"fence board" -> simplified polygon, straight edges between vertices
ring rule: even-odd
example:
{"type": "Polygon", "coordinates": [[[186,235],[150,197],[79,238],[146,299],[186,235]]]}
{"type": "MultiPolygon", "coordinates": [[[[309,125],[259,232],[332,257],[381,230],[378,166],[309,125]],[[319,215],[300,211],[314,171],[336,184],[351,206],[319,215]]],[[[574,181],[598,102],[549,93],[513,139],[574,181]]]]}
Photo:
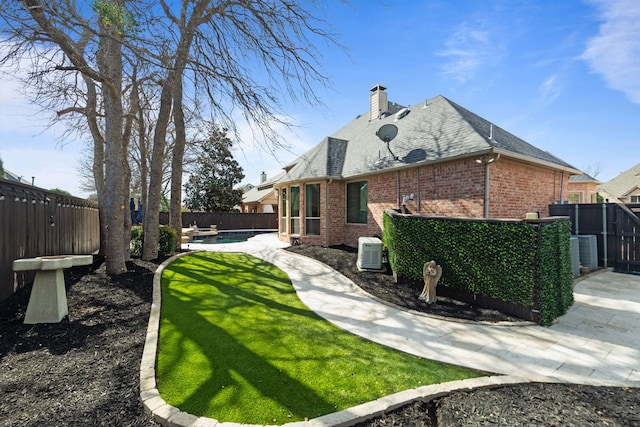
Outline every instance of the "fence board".
{"type": "MultiPolygon", "coordinates": [[[[212,225],[216,225],[218,230],[263,229],[278,229],[277,215],[274,213],[219,213],[194,212],[182,212],[182,221],[183,227],[187,227],[196,223],[200,228],[208,228],[212,225]]],[[[160,224],[169,225],[169,215],[166,213],[160,213],[160,224]]]]}
{"type": "Polygon", "coordinates": [[[75,254],[90,254],[98,250],[100,245],[98,208],[96,204],[82,199],[58,194],[36,187],[3,179],[0,180],[0,300],[7,299],[17,288],[33,281],[34,272],[21,272],[14,275],[12,262],[16,259],[50,255],[75,254]]]}

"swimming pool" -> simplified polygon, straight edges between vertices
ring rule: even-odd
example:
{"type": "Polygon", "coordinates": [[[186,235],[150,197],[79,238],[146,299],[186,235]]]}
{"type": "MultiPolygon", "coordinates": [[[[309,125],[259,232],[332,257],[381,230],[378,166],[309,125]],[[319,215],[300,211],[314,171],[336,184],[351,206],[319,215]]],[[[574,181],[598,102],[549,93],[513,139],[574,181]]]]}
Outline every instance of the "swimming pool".
{"type": "Polygon", "coordinates": [[[213,236],[207,236],[202,238],[192,239],[189,243],[209,244],[213,244],[234,243],[247,241],[249,238],[253,237],[258,234],[266,233],[271,231],[247,230],[232,230],[228,231],[219,231],[217,235],[213,236]]]}

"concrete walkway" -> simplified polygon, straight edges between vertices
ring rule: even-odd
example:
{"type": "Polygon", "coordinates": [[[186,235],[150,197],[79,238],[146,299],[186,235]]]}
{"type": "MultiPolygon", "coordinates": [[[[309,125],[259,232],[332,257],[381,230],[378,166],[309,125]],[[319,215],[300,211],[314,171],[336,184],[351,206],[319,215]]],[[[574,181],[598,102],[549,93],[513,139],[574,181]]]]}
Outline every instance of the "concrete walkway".
{"type": "Polygon", "coordinates": [[[640,381],[640,276],[606,271],[595,273],[577,283],[574,292],[575,301],[569,312],[548,328],[535,325],[501,326],[439,319],[389,306],[363,292],[349,280],[334,270],[314,260],[278,249],[289,246],[270,234],[256,236],[247,242],[216,245],[191,245],[191,249],[199,248],[212,251],[246,252],[276,265],[288,274],[302,302],[312,310],[339,327],[375,342],[426,358],[500,374],[520,376],[539,376],[554,377],[567,381],[603,380],[621,383],[640,381]]]}
{"type": "MultiPolygon", "coordinates": [[[[496,325],[438,319],[390,306],[361,291],[349,280],[334,270],[314,260],[282,250],[287,244],[278,241],[276,235],[257,235],[247,242],[215,245],[190,244],[188,249],[248,253],[274,264],[288,274],[302,302],[327,320],[344,329],[373,341],[426,358],[500,374],[420,387],[404,391],[350,408],[306,421],[288,423],[283,427],[343,427],[350,426],[416,400],[428,401],[454,391],[532,381],[549,382],[571,382],[596,385],[626,385],[640,388],[640,276],[615,273],[610,271],[594,274],[579,282],[574,289],[575,302],[568,312],[549,328],[532,325],[496,325]]],[[[160,322],[160,277],[166,263],[159,267],[154,278],[153,300],[140,372],[140,398],[146,411],[161,425],[176,427],[248,427],[244,424],[223,422],[186,413],[166,403],[157,389],[155,370],[160,322]]]]}

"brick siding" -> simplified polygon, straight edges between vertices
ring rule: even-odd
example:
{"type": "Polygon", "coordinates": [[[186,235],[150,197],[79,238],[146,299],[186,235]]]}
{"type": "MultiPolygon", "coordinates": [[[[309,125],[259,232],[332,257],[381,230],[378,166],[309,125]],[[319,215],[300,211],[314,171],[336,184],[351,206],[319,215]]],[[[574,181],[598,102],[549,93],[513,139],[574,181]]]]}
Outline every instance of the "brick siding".
{"type": "MultiPolygon", "coordinates": [[[[322,182],[320,187],[321,201],[321,236],[305,236],[304,231],[304,184],[300,185],[301,240],[306,244],[329,245],[345,244],[356,248],[358,237],[382,235],[384,210],[398,208],[404,197],[413,194],[413,200],[406,201],[405,206],[409,213],[425,215],[480,218],[484,217],[485,165],[476,163],[474,159],[464,159],[455,161],[390,172],[359,179],[368,181],[368,215],[367,224],[346,224],[346,185],[349,181],[322,182]],[[327,211],[329,215],[329,234],[327,239],[327,211]],[[327,206],[327,188],[330,202],[327,206]]],[[[569,174],[550,169],[502,158],[488,165],[489,177],[489,218],[523,218],[527,212],[539,212],[542,217],[548,216],[548,205],[567,197],[566,190],[569,174]]],[[[288,240],[288,234],[280,234],[282,240],[288,240]]]]}
{"type": "Polygon", "coordinates": [[[570,203],[597,203],[597,182],[568,182],[567,189],[565,199],[570,201],[570,203]],[[571,201],[571,195],[576,195],[576,200],[571,201]]]}

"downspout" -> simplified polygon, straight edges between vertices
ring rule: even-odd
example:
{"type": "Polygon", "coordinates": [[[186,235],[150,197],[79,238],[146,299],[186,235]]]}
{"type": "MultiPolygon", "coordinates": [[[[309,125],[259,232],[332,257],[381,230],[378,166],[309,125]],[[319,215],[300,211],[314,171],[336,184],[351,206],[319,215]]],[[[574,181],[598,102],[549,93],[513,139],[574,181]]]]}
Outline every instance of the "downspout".
{"type": "Polygon", "coordinates": [[[608,268],[608,253],[607,230],[607,204],[603,202],[602,207],[602,217],[603,239],[603,257],[604,269],[608,268]]]}
{"type": "Polygon", "coordinates": [[[416,171],[417,175],[417,213],[420,214],[421,212],[421,201],[420,182],[420,168],[418,167],[416,171]]]}
{"type": "Polygon", "coordinates": [[[561,181],[560,196],[560,200],[563,201],[563,197],[564,183],[564,171],[562,171],[561,176],[561,181]]]}
{"type": "Polygon", "coordinates": [[[484,199],[483,208],[484,218],[489,218],[489,200],[490,196],[489,185],[490,182],[489,177],[489,164],[499,159],[500,155],[499,153],[494,157],[490,157],[493,153],[494,142],[493,137],[493,125],[494,124],[490,123],[489,136],[489,144],[491,147],[490,152],[486,155],[481,160],[484,164],[485,168],[484,175],[485,180],[484,191],[484,199]]]}
{"type": "Polygon", "coordinates": [[[397,204],[399,210],[401,208],[401,204],[400,185],[400,180],[399,171],[397,171],[397,180],[396,178],[397,184],[397,204]]]}
{"type": "Polygon", "coordinates": [[[326,224],[325,229],[325,243],[326,247],[330,247],[330,190],[330,186],[332,182],[332,179],[328,179],[326,186],[326,191],[325,214],[325,220],[326,224]]]}
{"type": "Polygon", "coordinates": [[[489,162],[485,160],[485,169],[484,174],[485,174],[484,197],[484,218],[488,218],[489,216],[489,162]]]}
{"type": "Polygon", "coordinates": [[[489,218],[489,200],[490,196],[489,185],[490,182],[489,177],[489,165],[500,158],[500,152],[494,157],[487,157],[483,158],[485,169],[484,173],[485,177],[484,200],[484,218],[489,218]]]}

